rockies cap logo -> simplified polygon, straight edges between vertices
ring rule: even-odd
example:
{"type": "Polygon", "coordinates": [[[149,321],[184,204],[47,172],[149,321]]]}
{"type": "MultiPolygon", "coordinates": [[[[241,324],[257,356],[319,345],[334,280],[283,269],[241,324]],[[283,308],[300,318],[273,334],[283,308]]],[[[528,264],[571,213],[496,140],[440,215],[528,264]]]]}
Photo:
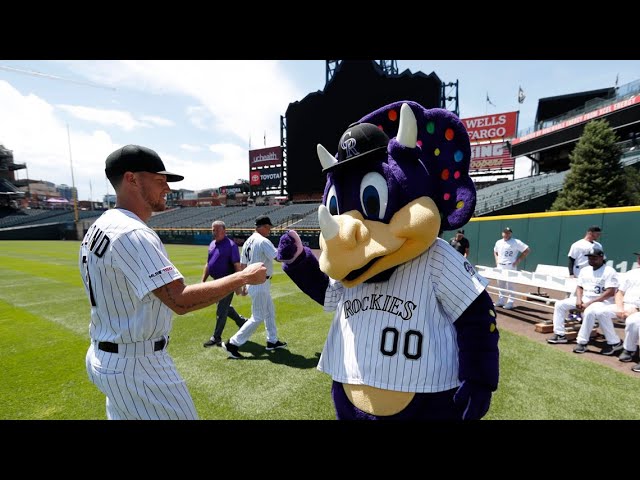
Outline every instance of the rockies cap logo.
{"type": "Polygon", "coordinates": [[[361,153],[356,149],[357,139],[352,137],[348,138],[344,138],[351,135],[351,129],[343,135],[343,139],[341,143],[341,148],[345,151],[346,159],[348,159],[361,153]]]}

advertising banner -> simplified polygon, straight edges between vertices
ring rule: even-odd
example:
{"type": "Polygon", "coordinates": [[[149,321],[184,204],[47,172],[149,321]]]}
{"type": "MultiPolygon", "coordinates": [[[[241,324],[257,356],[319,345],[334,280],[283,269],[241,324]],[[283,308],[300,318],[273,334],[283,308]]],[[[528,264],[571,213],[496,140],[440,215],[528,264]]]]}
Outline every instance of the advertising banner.
{"type": "Polygon", "coordinates": [[[282,163],[282,146],[274,146],[276,147],[271,147],[253,150],[249,150],[250,169],[260,167],[278,165],[282,163]]]}
{"type": "Polygon", "coordinates": [[[258,187],[262,189],[267,188],[278,188],[281,186],[282,176],[281,169],[279,168],[270,168],[258,170],[252,170],[250,173],[250,185],[253,187],[258,187]]]}
{"type": "Polygon", "coordinates": [[[515,166],[515,161],[510,155],[506,142],[489,144],[475,145],[471,145],[471,162],[470,171],[497,169],[513,169],[515,166]]]}
{"type": "Polygon", "coordinates": [[[496,139],[509,139],[517,136],[517,127],[518,111],[502,113],[462,119],[462,120],[469,134],[471,143],[496,139]]]}

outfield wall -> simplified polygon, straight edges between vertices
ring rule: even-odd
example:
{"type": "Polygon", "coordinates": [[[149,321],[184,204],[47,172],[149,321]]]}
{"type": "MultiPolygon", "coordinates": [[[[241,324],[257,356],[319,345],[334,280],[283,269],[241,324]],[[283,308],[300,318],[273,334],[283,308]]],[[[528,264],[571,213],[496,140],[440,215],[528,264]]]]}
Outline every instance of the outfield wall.
{"type": "MultiPolygon", "coordinates": [[[[547,264],[564,266],[568,264],[568,252],[571,244],[584,236],[588,227],[592,225],[599,225],[602,229],[600,240],[609,264],[619,272],[631,269],[636,263],[637,257],[632,253],[640,251],[640,206],[629,207],[609,208],[560,212],[553,212],[473,218],[463,227],[470,244],[469,260],[476,265],[496,266],[492,250],[496,241],[501,238],[501,231],[508,226],[513,230],[513,238],[518,238],[529,245],[531,253],[519,266],[520,270],[534,271],[538,264],[547,264]]],[[[448,241],[455,235],[456,230],[443,232],[441,237],[448,241]]]]}

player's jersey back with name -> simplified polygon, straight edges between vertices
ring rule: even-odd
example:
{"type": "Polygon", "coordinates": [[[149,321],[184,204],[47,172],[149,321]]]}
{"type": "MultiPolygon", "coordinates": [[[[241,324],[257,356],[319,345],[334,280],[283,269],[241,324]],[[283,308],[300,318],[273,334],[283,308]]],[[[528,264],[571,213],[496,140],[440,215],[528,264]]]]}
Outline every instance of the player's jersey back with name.
{"type": "Polygon", "coordinates": [[[259,262],[263,262],[267,270],[266,275],[270,277],[273,275],[273,260],[277,254],[277,250],[269,239],[256,232],[255,232],[244,242],[241,258],[241,263],[247,265],[259,262]]]}
{"type": "Polygon", "coordinates": [[[166,250],[157,234],[132,212],[117,208],[106,212],[90,227],[81,244],[79,256],[79,266],[86,293],[91,304],[90,336],[93,340],[117,343],[131,343],[155,339],[167,335],[171,330],[173,312],[151,292],[164,285],[183,277],[168,258],[166,250]]]}
{"type": "Polygon", "coordinates": [[[457,336],[454,322],[486,287],[488,281],[476,273],[472,265],[445,241],[438,238],[428,250],[420,256],[398,267],[387,282],[364,283],[348,289],[332,279],[327,290],[324,305],[326,311],[337,310],[317,368],[327,373],[336,381],[351,384],[363,384],[383,389],[410,392],[436,392],[450,389],[459,385],[457,336]]]}

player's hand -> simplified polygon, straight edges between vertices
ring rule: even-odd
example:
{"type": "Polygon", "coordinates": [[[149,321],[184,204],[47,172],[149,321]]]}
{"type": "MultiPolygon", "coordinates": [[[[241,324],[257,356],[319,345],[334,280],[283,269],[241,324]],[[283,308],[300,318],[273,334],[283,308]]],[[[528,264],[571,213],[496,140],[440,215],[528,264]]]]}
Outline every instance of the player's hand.
{"type": "Polygon", "coordinates": [[[241,270],[243,275],[246,280],[247,284],[254,285],[261,284],[266,281],[266,274],[267,270],[262,262],[259,262],[248,265],[245,269],[241,270]]]}
{"type": "Polygon", "coordinates": [[[488,388],[480,384],[465,380],[462,383],[454,396],[454,403],[464,408],[463,416],[463,420],[479,420],[486,414],[489,409],[492,393],[488,388]]]}
{"type": "Polygon", "coordinates": [[[295,230],[290,230],[283,234],[280,238],[278,247],[278,251],[276,259],[280,262],[288,264],[294,261],[303,251],[303,246],[300,238],[295,230]]]}

